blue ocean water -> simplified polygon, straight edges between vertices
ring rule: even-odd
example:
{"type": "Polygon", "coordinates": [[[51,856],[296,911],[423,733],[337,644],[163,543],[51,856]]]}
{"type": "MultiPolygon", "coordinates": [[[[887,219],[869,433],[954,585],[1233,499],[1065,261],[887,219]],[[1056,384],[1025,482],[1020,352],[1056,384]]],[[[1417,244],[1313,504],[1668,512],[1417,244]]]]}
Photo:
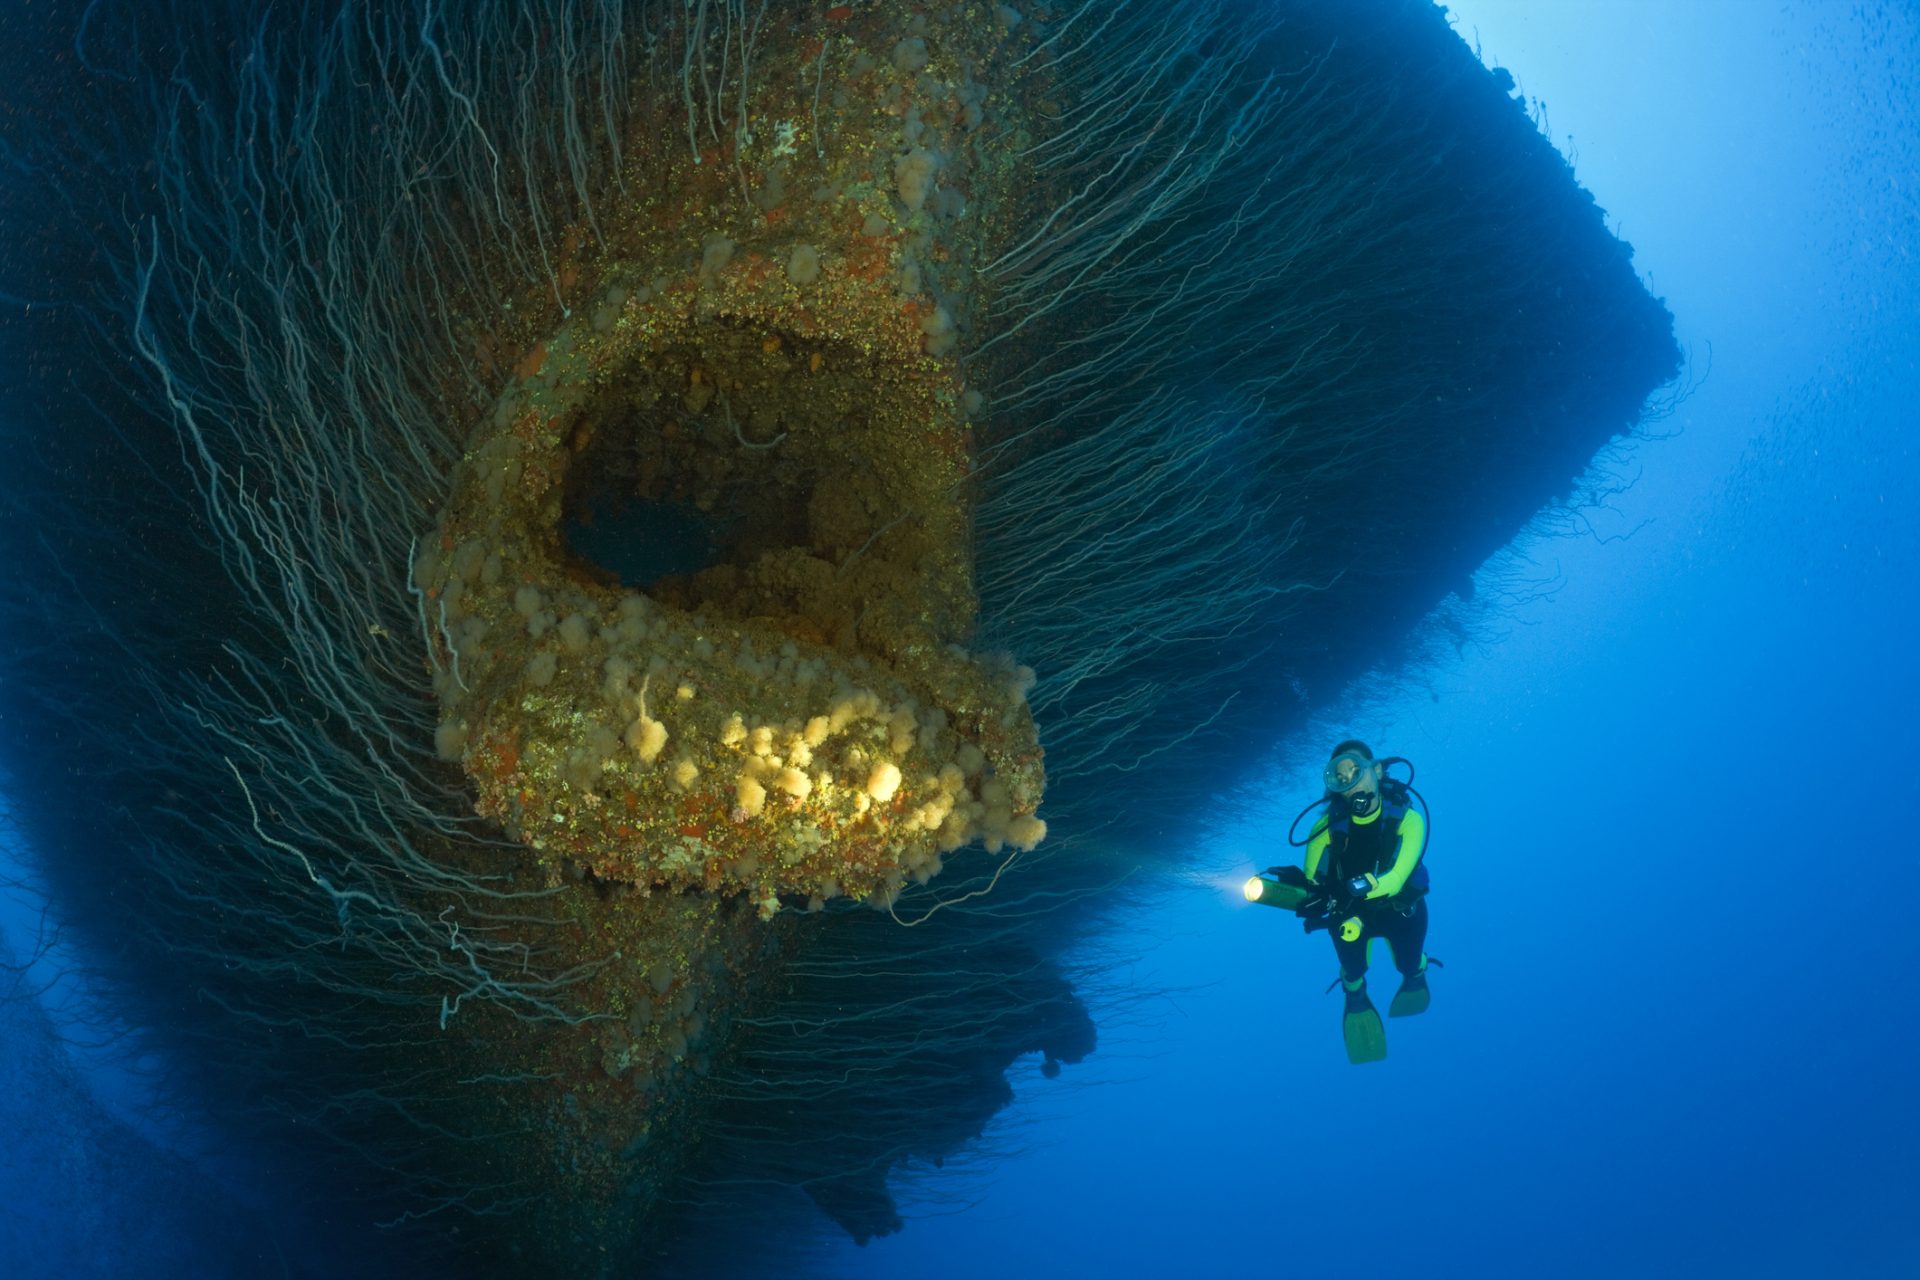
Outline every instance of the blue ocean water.
{"type": "MultiPolygon", "coordinates": [[[[1249,756],[1272,758],[1270,792],[1221,817],[1228,833],[1191,850],[1196,867],[1099,944],[1135,956],[1119,974],[1136,998],[1101,1011],[1101,1052],[1054,1080],[1028,1061],[977,1155],[914,1179],[903,1233],[830,1253],[819,1270],[841,1277],[1077,1274],[1256,1276],[1352,1271],[1423,1275],[1912,1275],[1920,1271],[1915,1129],[1901,910],[1917,781],[1905,754],[1920,687],[1911,666],[1920,547],[1913,434],[1919,340],[1915,20],[1897,7],[1483,3],[1452,4],[1459,29],[1514,74],[1677,316],[1694,386],[1653,436],[1607,464],[1632,483],[1581,523],[1530,536],[1485,579],[1484,596],[1521,576],[1540,580],[1436,668],[1364,684],[1313,741],[1248,742],[1249,756]],[[1444,959],[1428,1016],[1391,1025],[1388,1061],[1354,1069],[1341,1056],[1328,943],[1237,897],[1248,871],[1287,859],[1285,823],[1315,792],[1319,752],[1350,732],[1415,761],[1435,818],[1432,953],[1444,959]]],[[[71,1167],[88,1151],[81,1094],[51,1089],[14,1097],[9,1112],[43,1139],[0,1162],[15,1218],[60,1218],[75,1186],[28,1160],[71,1167]]],[[[177,1243],[203,1216],[195,1204],[161,1217],[157,1154],[119,1157],[177,1243]]],[[[53,1243],[19,1273],[86,1265],[53,1243]]],[[[111,1234],[134,1218],[86,1215],[87,1230],[111,1234]]]]}
{"type": "MultiPolygon", "coordinates": [[[[1195,852],[1212,871],[1129,921],[1141,985],[1170,992],[1105,1031],[1101,1054],[1067,1079],[1028,1078],[996,1138],[1024,1152],[978,1171],[968,1199],[839,1259],[837,1276],[966,1277],[992,1264],[1018,1275],[1909,1276],[1920,1274],[1920,1124],[1906,887],[1920,783],[1911,734],[1920,696],[1912,636],[1920,617],[1920,139],[1914,99],[1920,28],[1906,6],[1597,3],[1470,0],[1449,5],[1461,34],[1512,73],[1675,315],[1697,384],[1671,417],[1617,462],[1631,484],[1582,530],[1519,547],[1553,594],[1512,610],[1499,634],[1414,682],[1381,684],[1355,719],[1327,722],[1320,743],[1277,758],[1269,804],[1250,807],[1233,838],[1195,852]],[[1428,1015],[1388,1024],[1390,1058],[1358,1069],[1343,1061],[1331,947],[1283,914],[1236,900],[1245,873],[1290,860],[1285,824],[1317,791],[1318,753],[1349,732],[1414,761],[1435,817],[1429,950],[1443,960],[1428,1015]]],[[[1374,956],[1376,1001],[1396,976],[1374,956]]]]}

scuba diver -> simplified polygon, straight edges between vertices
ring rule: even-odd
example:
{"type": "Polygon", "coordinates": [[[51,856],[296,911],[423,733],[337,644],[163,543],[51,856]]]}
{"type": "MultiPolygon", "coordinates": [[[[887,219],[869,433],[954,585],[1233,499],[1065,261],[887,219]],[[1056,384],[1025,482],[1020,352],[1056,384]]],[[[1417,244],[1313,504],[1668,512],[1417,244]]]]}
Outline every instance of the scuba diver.
{"type": "Polygon", "coordinates": [[[1340,964],[1338,983],[1344,990],[1343,1035],[1349,1059],[1356,1064],[1386,1057],[1385,1027],[1366,990],[1369,945],[1374,938],[1385,939],[1402,982],[1387,1011],[1391,1018],[1424,1013],[1430,1001],[1426,969],[1433,961],[1422,951],[1428,927],[1428,872],[1422,861],[1432,825],[1423,798],[1412,787],[1413,766],[1401,756],[1377,761],[1365,743],[1349,739],[1336,746],[1323,774],[1326,794],[1297,815],[1294,826],[1312,810],[1325,806],[1303,843],[1289,834],[1289,844],[1305,848],[1304,867],[1274,867],[1246,882],[1247,899],[1294,910],[1308,933],[1328,929],[1340,964]],[[1406,781],[1389,776],[1394,764],[1407,764],[1406,781]]]}

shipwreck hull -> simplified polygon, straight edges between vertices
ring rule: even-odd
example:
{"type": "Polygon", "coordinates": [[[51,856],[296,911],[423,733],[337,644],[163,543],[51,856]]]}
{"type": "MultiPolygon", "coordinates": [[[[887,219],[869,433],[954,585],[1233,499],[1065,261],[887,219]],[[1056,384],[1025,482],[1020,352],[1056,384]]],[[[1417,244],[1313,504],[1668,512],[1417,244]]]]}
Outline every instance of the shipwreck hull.
{"type": "Polygon", "coordinates": [[[85,51],[22,64],[30,105],[9,119],[6,219],[18,231],[5,333],[13,384],[5,705],[14,820],[141,1042],[170,1063],[175,1102],[287,1157],[321,1203],[358,1224],[337,1247],[508,1274],[619,1274],[692,1256],[720,1265],[826,1217],[861,1240],[900,1225],[890,1178],[968,1150],[1009,1097],[1006,1069],[1027,1054],[1056,1069],[1093,1051],[1099,962],[1069,959],[1140,869],[1173,866],[1264,752],[1368,667],[1631,425],[1677,364],[1669,320],[1564,164],[1428,5],[670,4],[476,7],[457,30],[431,5],[293,15],[235,6],[197,35],[114,5],[42,14],[41,48],[85,51]],[[783,1226],[746,1241],[727,1227],[748,1212],[783,1226]]]}

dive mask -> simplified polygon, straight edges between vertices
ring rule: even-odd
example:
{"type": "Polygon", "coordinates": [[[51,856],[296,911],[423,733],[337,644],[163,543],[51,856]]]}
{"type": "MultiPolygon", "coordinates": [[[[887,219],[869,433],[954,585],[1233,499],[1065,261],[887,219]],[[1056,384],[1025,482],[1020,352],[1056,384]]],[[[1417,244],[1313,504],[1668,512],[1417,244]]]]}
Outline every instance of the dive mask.
{"type": "Polygon", "coordinates": [[[1366,785],[1375,762],[1358,751],[1348,750],[1338,754],[1330,760],[1322,776],[1329,795],[1343,796],[1351,816],[1364,819],[1373,812],[1378,803],[1377,789],[1366,785]]]}
{"type": "Polygon", "coordinates": [[[1326,766],[1323,775],[1326,791],[1331,794],[1344,794],[1353,788],[1371,766],[1373,762],[1358,751],[1348,750],[1335,755],[1326,766]]]}

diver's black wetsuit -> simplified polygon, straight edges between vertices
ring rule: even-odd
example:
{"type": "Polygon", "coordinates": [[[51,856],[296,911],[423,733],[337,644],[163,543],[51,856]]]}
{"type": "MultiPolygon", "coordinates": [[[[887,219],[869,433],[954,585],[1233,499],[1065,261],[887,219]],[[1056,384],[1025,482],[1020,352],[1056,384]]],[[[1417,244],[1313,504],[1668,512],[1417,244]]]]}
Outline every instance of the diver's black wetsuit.
{"type": "Polygon", "coordinates": [[[1404,912],[1396,909],[1370,906],[1361,910],[1362,932],[1357,940],[1349,942],[1342,938],[1336,929],[1331,933],[1343,976],[1350,981],[1364,975],[1368,968],[1367,951],[1369,940],[1374,937],[1385,938],[1390,948],[1394,966],[1404,977],[1411,977],[1421,969],[1428,923],[1428,910],[1424,897],[1419,897],[1404,912]]]}
{"type": "Polygon", "coordinates": [[[1355,985],[1368,969],[1367,948],[1371,937],[1382,937],[1389,943],[1395,968],[1405,977],[1421,972],[1428,917],[1425,900],[1429,877],[1422,860],[1425,844],[1425,820],[1421,813],[1398,799],[1378,808],[1366,819],[1355,819],[1336,809],[1317,821],[1307,845],[1305,872],[1310,882],[1341,885],[1363,875],[1372,877],[1375,887],[1349,911],[1337,911],[1330,930],[1345,982],[1355,985]],[[1350,915],[1359,918],[1362,931],[1350,941],[1341,936],[1340,924],[1350,915]]]}

